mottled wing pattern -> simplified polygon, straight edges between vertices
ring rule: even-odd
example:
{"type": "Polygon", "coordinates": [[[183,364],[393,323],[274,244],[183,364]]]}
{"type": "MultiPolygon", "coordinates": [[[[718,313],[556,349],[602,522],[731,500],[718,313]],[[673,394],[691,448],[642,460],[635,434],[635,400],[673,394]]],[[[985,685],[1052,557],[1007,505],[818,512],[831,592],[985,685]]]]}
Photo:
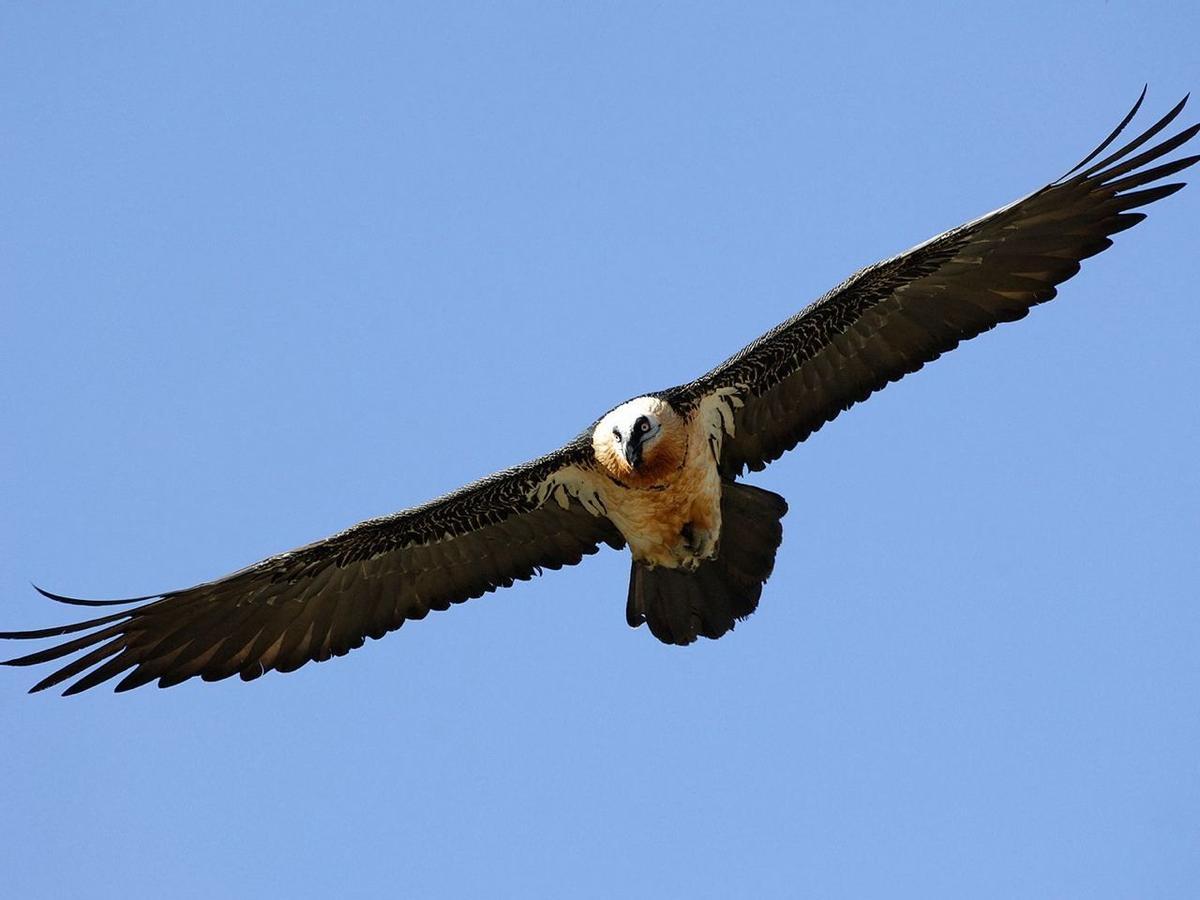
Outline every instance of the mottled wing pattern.
{"type": "Polygon", "coordinates": [[[1187,97],[1140,136],[1094,163],[1133,118],[1146,95],[1144,90],[1132,110],[1101,146],[1061,179],[1016,202],[861,271],[703,377],[668,394],[675,406],[687,409],[707,400],[724,404],[722,415],[731,416],[734,433],[722,443],[721,468],[726,477],[761,469],[855,403],[995,325],[1024,317],[1032,306],[1055,298],[1056,286],[1079,271],[1080,261],[1112,246],[1110,236],[1139,223],[1146,215],[1132,211],[1174,193],[1184,184],[1159,182],[1200,160],[1198,155],[1149,166],[1194,137],[1198,124],[1137,153],[1180,114],[1187,97]]]}
{"type": "Polygon", "coordinates": [[[63,693],[74,694],[122,674],[118,692],[154,681],[164,688],[198,675],[209,682],[237,675],[248,681],[270,670],[292,671],[307,663],[342,655],[416,618],[551,569],[574,564],[603,545],[623,547],[622,536],[580,485],[586,485],[585,445],[578,441],[555,454],[492,476],[421,507],[364,522],[331,537],[263,561],[221,579],[186,589],[127,601],[88,601],[43,594],[66,603],[89,606],[142,603],[110,614],[56,628],[0,634],[2,638],[31,639],[79,635],[47,649],[7,661],[7,665],[35,665],[81,654],[34,686],[34,692],[77,678],[63,693]]]}

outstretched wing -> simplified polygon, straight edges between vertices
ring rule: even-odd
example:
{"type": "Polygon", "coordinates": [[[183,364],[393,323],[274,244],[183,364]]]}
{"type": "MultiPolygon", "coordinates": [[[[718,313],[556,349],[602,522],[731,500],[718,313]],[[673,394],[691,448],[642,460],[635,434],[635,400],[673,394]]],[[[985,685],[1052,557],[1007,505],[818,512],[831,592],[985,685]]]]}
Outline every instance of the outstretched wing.
{"type": "Polygon", "coordinates": [[[186,589],[124,601],[78,600],[41,592],[50,598],[74,605],[142,604],[90,620],[44,630],[0,633],[0,638],[25,639],[80,635],[50,648],[7,661],[6,665],[35,665],[83,653],[35,685],[33,692],[79,677],[64,693],[73,695],[124,673],[118,692],[157,680],[161,688],[198,676],[213,682],[236,674],[249,681],[270,670],[293,671],[306,663],[342,655],[412,620],[550,569],[576,564],[604,543],[619,549],[624,541],[590,487],[584,446],[579,440],[554,454],[492,476],[421,507],[364,522],[331,537],[263,561],[218,580],[186,589]]]}
{"type": "Polygon", "coordinates": [[[726,477],[761,469],[855,403],[995,325],[1024,317],[1032,306],[1055,298],[1056,286],[1079,271],[1080,261],[1111,247],[1110,236],[1140,222],[1146,215],[1132,211],[1176,192],[1183,183],[1158,183],[1198,161],[1199,155],[1147,167],[1191,139],[1200,128],[1197,124],[1134,155],[1180,115],[1187,97],[1137,138],[1095,163],[1136,114],[1145,96],[1145,89],[1132,110],[1099,148],[1061,179],[1020,200],[861,271],[703,377],[667,393],[677,409],[709,404],[727,426],[719,463],[726,477]]]}

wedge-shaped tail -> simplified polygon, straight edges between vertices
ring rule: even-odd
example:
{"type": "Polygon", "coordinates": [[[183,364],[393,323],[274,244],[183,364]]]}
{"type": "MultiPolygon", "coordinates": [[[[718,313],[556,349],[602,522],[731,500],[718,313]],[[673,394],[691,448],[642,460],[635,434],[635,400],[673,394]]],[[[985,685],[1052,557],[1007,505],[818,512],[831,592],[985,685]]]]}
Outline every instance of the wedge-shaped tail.
{"type": "Polygon", "coordinates": [[[783,496],[749,485],[727,481],[722,485],[722,526],[718,557],[702,564],[694,573],[679,569],[649,568],[635,561],[632,566],[627,606],[627,620],[634,628],[645,622],[654,636],[665,643],[683,645],[692,643],[699,636],[715,639],[734,628],[735,624],[755,611],[764,585],[773,570],[775,556],[782,539],[781,520],[788,508],[783,496]]]}

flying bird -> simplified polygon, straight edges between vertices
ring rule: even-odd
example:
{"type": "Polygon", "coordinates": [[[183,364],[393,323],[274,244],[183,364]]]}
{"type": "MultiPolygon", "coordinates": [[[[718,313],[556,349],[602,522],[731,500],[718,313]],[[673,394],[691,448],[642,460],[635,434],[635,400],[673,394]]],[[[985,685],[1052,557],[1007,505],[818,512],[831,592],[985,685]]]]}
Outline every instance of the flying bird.
{"type": "Polygon", "coordinates": [[[570,443],[534,461],[492,475],[421,506],[363,522],[339,533],[195,587],[125,600],[83,600],[38,590],[53,601],[87,607],[123,606],[85,621],[39,630],[0,633],[6,639],[70,638],[5,663],[17,667],[57,662],[80,653],[33,686],[35,692],[69,681],[65,694],[75,694],[121,675],[117,692],[154,682],[164,688],[197,676],[210,682],[237,675],[246,680],[342,655],[429,613],[581,560],[604,545],[631,550],[632,566],[626,604],[627,621],[671,645],[721,637],[756,609],[782,539],[783,497],[739,480],[748,471],[759,471],[857,402],[995,325],[1020,319],[1079,270],[1081,261],[1110,247],[1111,236],[1142,221],[1141,208],[1184,187],[1164,180],[1197,162],[1200,156],[1157,162],[1193,138],[1200,124],[1151,144],[1181,113],[1186,97],[1145,132],[1105,155],[1142,106],[1146,90],[1102,144],[1060,179],[1008,205],[862,270],[695,381],[634,398],[608,411],[570,443]]]}

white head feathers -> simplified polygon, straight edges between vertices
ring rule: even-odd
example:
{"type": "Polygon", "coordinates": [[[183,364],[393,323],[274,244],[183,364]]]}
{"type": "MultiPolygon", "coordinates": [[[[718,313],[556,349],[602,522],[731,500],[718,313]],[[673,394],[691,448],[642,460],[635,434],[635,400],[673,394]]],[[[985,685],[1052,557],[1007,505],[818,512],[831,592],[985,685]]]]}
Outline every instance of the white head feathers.
{"type": "Polygon", "coordinates": [[[593,450],[599,463],[613,478],[634,483],[653,480],[663,472],[681,464],[687,443],[684,422],[665,400],[653,397],[639,397],[625,403],[606,414],[597,425],[592,436],[593,450]]]}

